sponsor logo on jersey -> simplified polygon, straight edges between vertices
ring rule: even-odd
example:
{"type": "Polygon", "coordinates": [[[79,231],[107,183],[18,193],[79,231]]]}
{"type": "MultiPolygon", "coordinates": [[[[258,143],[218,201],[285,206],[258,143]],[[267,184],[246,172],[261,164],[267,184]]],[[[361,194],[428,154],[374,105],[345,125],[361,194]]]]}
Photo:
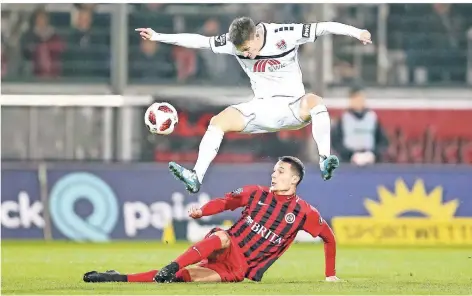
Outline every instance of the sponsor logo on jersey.
{"type": "Polygon", "coordinates": [[[251,216],[246,216],[246,224],[250,226],[251,230],[255,233],[259,235],[263,238],[270,241],[272,244],[276,245],[280,245],[283,243],[284,239],[279,235],[266,228],[265,226],[261,225],[253,220],[251,216]]]}
{"type": "Polygon", "coordinates": [[[214,40],[215,42],[215,47],[218,47],[225,46],[227,42],[226,35],[227,34],[223,34],[219,36],[215,36],[214,40]]]}
{"type": "Polygon", "coordinates": [[[302,33],[302,37],[305,38],[310,38],[311,24],[303,24],[302,33]]]}
{"type": "Polygon", "coordinates": [[[288,65],[284,63],[280,63],[280,61],[273,59],[267,59],[263,60],[257,60],[253,67],[253,72],[273,72],[278,70],[287,66],[288,65]]]}
{"type": "Polygon", "coordinates": [[[280,41],[276,43],[276,47],[280,50],[285,50],[287,49],[287,45],[285,41],[286,40],[281,39],[283,40],[280,40],[280,41]]]}

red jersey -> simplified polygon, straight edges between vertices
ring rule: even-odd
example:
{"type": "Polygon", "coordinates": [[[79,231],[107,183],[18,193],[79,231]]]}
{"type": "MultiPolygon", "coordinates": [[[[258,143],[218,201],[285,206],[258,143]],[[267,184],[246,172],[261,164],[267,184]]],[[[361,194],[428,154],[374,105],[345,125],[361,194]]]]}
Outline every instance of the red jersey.
{"type": "Polygon", "coordinates": [[[335,275],[334,261],[335,255],[335,243],[334,236],[330,228],[321,217],[318,211],[297,195],[287,196],[276,195],[269,191],[269,188],[255,185],[243,187],[225,195],[224,198],[213,200],[202,208],[203,216],[215,214],[224,210],[234,210],[240,207],[244,207],[242,214],[238,221],[227,231],[231,238],[236,242],[244,256],[249,267],[245,277],[255,281],[260,281],[267,270],[290,246],[300,230],[305,230],[314,237],[321,236],[325,242],[326,276],[335,275]]]}

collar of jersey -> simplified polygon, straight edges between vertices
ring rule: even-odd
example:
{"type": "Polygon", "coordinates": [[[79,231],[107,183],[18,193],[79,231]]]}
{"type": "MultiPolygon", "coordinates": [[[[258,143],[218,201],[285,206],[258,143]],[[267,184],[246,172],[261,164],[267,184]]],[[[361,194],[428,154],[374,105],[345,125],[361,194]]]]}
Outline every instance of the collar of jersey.
{"type": "Polygon", "coordinates": [[[257,27],[260,23],[263,27],[264,29],[264,37],[263,44],[260,50],[261,51],[264,47],[266,43],[267,35],[267,30],[264,24],[265,23],[260,22],[256,25],[257,27]]]}

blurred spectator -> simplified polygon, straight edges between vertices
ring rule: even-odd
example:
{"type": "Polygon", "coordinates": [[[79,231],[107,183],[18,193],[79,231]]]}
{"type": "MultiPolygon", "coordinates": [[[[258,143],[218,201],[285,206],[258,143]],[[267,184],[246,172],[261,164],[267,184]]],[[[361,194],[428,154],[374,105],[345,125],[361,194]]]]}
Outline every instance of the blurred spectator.
{"type": "Polygon", "coordinates": [[[62,54],[66,47],[64,42],[49,23],[49,18],[47,12],[39,9],[34,15],[34,23],[32,29],[23,36],[22,41],[23,55],[26,60],[32,63],[34,75],[40,77],[56,77],[61,74],[62,66],[62,54]]]}
{"type": "Polygon", "coordinates": [[[420,81],[426,79],[430,82],[440,82],[449,81],[464,82],[466,70],[466,30],[464,21],[460,14],[453,10],[453,6],[448,3],[435,3],[430,6],[418,5],[408,11],[410,15],[406,18],[410,20],[404,31],[406,43],[407,60],[411,77],[416,77],[409,80],[420,81]],[[426,71],[423,75],[421,69],[426,71]]]}
{"type": "Polygon", "coordinates": [[[375,112],[366,108],[365,97],[362,87],[356,86],[350,90],[349,109],[343,113],[337,123],[333,128],[332,135],[332,141],[333,147],[339,154],[341,161],[347,162],[351,162],[357,165],[366,165],[381,161],[382,154],[388,147],[388,140],[382,128],[375,112]]]}
{"type": "Polygon", "coordinates": [[[6,49],[4,45],[3,38],[1,38],[1,76],[2,78],[6,76],[7,72],[7,64],[6,49]]]}
{"type": "Polygon", "coordinates": [[[433,13],[429,15],[427,27],[432,34],[428,34],[428,48],[434,49],[432,55],[428,64],[429,80],[433,82],[438,81],[465,81],[465,70],[466,59],[465,50],[466,32],[462,18],[459,14],[452,10],[451,4],[447,3],[433,3],[433,13]]]}
{"type": "Polygon", "coordinates": [[[197,58],[196,54],[194,50],[178,46],[174,46],[172,52],[172,56],[175,61],[177,70],[177,80],[180,82],[185,82],[191,79],[196,75],[197,69],[197,58]]]}
{"type": "Polygon", "coordinates": [[[98,4],[94,3],[75,3],[74,5],[77,9],[82,10],[87,10],[92,11],[96,8],[98,4]]]}
{"type": "Polygon", "coordinates": [[[347,62],[348,61],[340,60],[339,59],[334,62],[333,70],[334,76],[339,80],[335,82],[342,83],[351,83],[355,79],[357,75],[356,70],[351,63],[347,62]]]}
{"type": "Polygon", "coordinates": [[[169,50],[162,44],[157,42],[144,40],[141,39],[140,46],[140,51],[134,55],[130,61],[130,65],[131,77],[140,79],[141,80],[153,80],[159,78],[171,78],[175,77],[175,67],[172,61],[169,50]]]}
{"type": "Polygon", "coordinates": [[[167,4],[165,3],[143,3],[145,4],[140,4],[141,11],[142,10],[143,10],[149,13],[160,11],[161,11],[165,8],[167,4]]]}
{"type": "Polygon", "coordinates": [[[109,74],[109,42],[107,34],[101,34],[92,28],[93,18],[93,12],[88,9],[79,9],[73,22],[73,27],[68,39],[69,49],[67,52],[67,68],[65,71],[65,76],[84,77],[107,77],[109,74]]]}
{"type": "MultiPolygon", "coordinates": [[[[203,61],[202,70],[204,76],[216,82],[219,82],[226,79],[227,65],[229,59],[226,55],[216,54],[211,50],[200,50],[198,52],[203,61]]],[[[222,34],[220,23],[215,19],[208,19],[204,24],[202,28],[199,33],[205,36],[216,36],[222,34]]]]}

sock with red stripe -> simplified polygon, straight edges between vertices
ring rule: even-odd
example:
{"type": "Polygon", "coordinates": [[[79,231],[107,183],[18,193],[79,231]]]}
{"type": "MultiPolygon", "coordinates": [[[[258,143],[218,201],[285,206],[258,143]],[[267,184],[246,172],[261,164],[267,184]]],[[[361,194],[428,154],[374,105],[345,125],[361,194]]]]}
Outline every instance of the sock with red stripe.
{"type": "Polygon", "coordinates": [[[222,244],[221,239],[217,235],[213,235],[195,244],[191,247],[174,261],[178,264],[180,269],[199,262],[202,260],[207,258],[212,253],[217,250],[221,250],[222,244]]]}
{"type": "Polygon", "coordinates": [[[153,270],[146,272],[142,273],[128,274],[127,277],[127,282],[153,282],[154,280],[154,276],[157,274],[158,270],[153,270]]]}

